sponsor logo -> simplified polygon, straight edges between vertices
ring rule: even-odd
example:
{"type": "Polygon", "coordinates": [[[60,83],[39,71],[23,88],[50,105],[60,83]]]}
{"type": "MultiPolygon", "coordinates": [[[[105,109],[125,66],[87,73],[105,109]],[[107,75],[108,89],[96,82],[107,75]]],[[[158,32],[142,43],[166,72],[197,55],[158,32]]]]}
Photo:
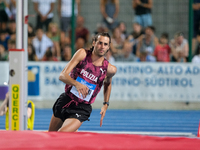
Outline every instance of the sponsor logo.
{"type": "Polygon", "coordinates": [[[77,118],[81,117],[82,116],[76,113],[77,118]]]}
{"type": "Polygon", "coordinates": [[[20,85],[16,84],[13,84],[12,87],[11,96],[12,94],[11,101],[12,105],[11,106],[11,130],[19,130],[19,120],[20,116],[19,118],[20,114],[20,85]]]}
{"type": "Polygon", "coordinates": [[[82,69],[80,74],[81,74],[85,77],[95,82],[97,82],[98,78],[99,77],[94,76],[93,74],[86,71],[87,70],[82,69]]]}
{"type": "Polygon", "coordinates": [[[102,73],[103,75],[106,70],[103,70],[101,67],[100,70],[102,73]]]}

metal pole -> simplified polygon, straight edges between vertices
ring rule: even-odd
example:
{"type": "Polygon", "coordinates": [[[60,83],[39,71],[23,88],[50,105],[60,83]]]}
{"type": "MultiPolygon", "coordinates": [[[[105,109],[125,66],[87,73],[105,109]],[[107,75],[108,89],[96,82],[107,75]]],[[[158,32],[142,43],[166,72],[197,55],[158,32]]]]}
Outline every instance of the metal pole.
{"type": "Polygon", "coordinates": [[[23,103],[24,107],[24,111],[25,109],[23,116],[24,114],[24,130],[28,129],[27,128],[27,107],[28,93],[28,89],[27,91],[28,87],[28,21],[26,22],[25,18],[27,17],[28,13],[28,0],[23,0],[23,25],[22,23],[23,27],[23,42],[24,56],[24,60],[25,64],[24,62],[23,67],[25,72],[24,75],[24,86],[23,90],[24,94],[24,101],[23,103]]]}
{"type": "Polygon", "coordinates": [[[23,11],[22,7],[23,9],[23,4],[22,0],[17,0],[16,3],[16,10],[17,8],[16,17],[16,30],[17,28],[16,33],[16,49],[22,49],[23,45],[23,39],[22,41],[23,37],[23,30],[22,23],[23,25],[23,20],[22,15],[23,11]]]}
{"type": "Polygon", "coordinates": [[[72,10],[71,25],[71,32],[72,30],[71,35],[71,42],[72,56],[74,55],[75,51],[75,10],[74,12],[75,8],[75,0],[72,0],[72,10]]]}
{"type": "Polygon", "coordinates": [[[193,31],[193,9],[192,4],[193,6],[193,0],[189,0],[189,32],[188,36],[189,34],[188,40],[189,38],[189,62],[191,62],[192,58],[192,45],[193,31]]]}
{"type": "Polygon", "coordinates": [[[23,2],[27,0],[17,0],[16,3],[17,12],[16,15],[16,26],[17,30],[16,31],[16,49],[13,49],[9,50],[9,74],[10,72],[9,81],[9,129],[12,130],[24,130],[28,127],[26,126],[27,118],[26,120],[27,112],[27,105],[26,101],[27,95],[27,86],[24,84],[27,84],[27,78],[25,68],[26,64],[24,48],[26,42],[28,41],[25,41],[26,36],[24,36],[25,32],[27,34],[27,29],[26,27],[26,31],[24,31],[24,4],[23,2]]]}

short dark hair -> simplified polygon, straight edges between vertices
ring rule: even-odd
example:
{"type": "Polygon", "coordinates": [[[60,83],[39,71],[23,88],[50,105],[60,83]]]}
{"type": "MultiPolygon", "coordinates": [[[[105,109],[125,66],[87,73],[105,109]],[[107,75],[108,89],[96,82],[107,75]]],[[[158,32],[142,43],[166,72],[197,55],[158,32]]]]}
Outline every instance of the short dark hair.
{"type": "Polygon", "coordinates": [[[110,33],[104,32],[96,34],[93,41],[95,41],[96,42],[98,38],[98,36],[102,36],[110,38],[109,39],[109,45],[111,42],[111,38],[109,34],[110,33]]]}
{"type": "MultiPolygon", "coordinates": [[[[111,42],[111,38],[109,34],[110,33],[104,32],[100,33],[97,33],[93,39],[92,42],[95,41],[95,42],[98,40],[98,36],[102,36],[110,38],[109,39],[109,45],[111,42]]],[[[93,45],[92,48],[89,49],[92,51],[93,51],[94,47],[93,45]]]]}

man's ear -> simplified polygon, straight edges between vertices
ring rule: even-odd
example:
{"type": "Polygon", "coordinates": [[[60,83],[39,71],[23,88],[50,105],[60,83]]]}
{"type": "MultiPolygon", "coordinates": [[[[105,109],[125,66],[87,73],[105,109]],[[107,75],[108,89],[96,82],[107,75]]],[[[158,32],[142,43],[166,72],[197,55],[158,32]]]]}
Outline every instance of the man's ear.
{"type": "Polygon", "coordinates": [[[109,48],[106,53],[111,49],[111,46],[109,44],[109,48]]]}

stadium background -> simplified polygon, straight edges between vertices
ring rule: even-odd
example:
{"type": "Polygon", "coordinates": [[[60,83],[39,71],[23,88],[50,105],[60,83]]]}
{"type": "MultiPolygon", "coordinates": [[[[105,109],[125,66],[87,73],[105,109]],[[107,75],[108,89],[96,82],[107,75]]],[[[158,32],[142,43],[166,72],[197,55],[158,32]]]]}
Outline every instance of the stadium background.
{"type": "MultiPolygon", "coordinates": [[[[156,33],[155,34],[159,37],[163,31],[169,33],[170,40],[172,38],[175,32],[180,31],[185,33],[186,38],[188,38],[189,26],[189,9],[188,4],[189,6],[189,0],[154,0],[153,3],[152,13],[153,23],[156,29],[156,33]]],[[[199,102],[194,102],[189,105],[185,102],[176,102],[172,103],[166,102],[139,102],[136,101],[129,103],[123,102],[126,104],[122,107],[120,102],[115,103],[115,106],[111,106],[111,108],[117,108],[121,107],[123,109],[141,108],[146,109],[184,109],[199,110],[200,106],[199,102]]],[[[89,30],[91,34],[95,31],[97,23],[101,22],[102,18],[100,11],[100,5],[99,0],[81,0],[81,10],[80,14],[85,18],[85,25],[89,30]]],[[[132,8],[132,0],[120,0],[120,10],[118,18],[119,21],[124,21],[126,24],[128,33],[132,32],[132,21],[134,16],[134,12],[132,8]]],[[[183,119],[179,123],[181,123],[176,126],[177,128],[181,127],[180,124],[186,124],[187,121],[191,123],[187,125],[192,130],[178,130],[181,132],[192,132],[194,135],[197,131],[198,123],[198,115],[199,111],[193,111],[195,114],[195,118],[193,118],[193,123],[191,120],[183,119]]],[[[35,103],[39,113],[38,113],[37,117],[41,116],[42,112],[41,108],[50,108],[54,101],[35,101],[35,103]]],[[[31,0],[28,0],[28,11],[29,15],[35,15],[29,17],[29,22],[35,26],[36,23],[36,14],[33,8],[33,4],[31,0]]],[[[40,124],[43,120],[36,119],[36,125],[38,124],[42,125],[37,128],[39,129],[46,130],[49,122],[49,118],[44,122],[45,126],[40,124]]],[[[155,112],[152,116],[148,118],[149,122],[143,122],[144,128],[143,132],[151,121],[151,117],[154,118],[156,114],[159,114],[159,112],[155,112]]],[[[57,13],[57,2],[54,9],[54,16],[53,21],[59,24],[57,13]]],[[[97,101],[94,108],[100,108],[103,102],[97,101]]],[[[168,126],[170,128],[169,131],[172,131],[171,124],[178,118],[174,118],[174,120],[171,119],[171,121],[168,126]]],[[[152,124],[152,128],[148,131],[156,131],[155,125],[157,122],[154,124],[152,124]]],[[[133,129],[133,131],[137,130],[142,124],[135,124],[136,128],[133,129]]],[[[161,127],[163,123],[162,114],[160,114],[161,122],[158,118],[161,127]]],[[[147,119],[147,118],[140,118],[140,114],[138,117],[141,122],[147,119]]],[[[99,111],[95,110],[95,118],[99,111]]],[[[1,118],[1,127],[4,122],[1,118]]],[[[188,113],[184,111],[184,114],[187,116],[188,113]]],[[[194,116],[189,113],[188,117],[194,116]]],[[[181,117],[186,117],[180,115],[179,118],[181,120],[181,117]]],[[[86,126],[83,126],[83,129],[86,130],[86,126]]],[[[170,119],[170,115],[169,116],[165,120],[170,119]]],[[[126,118],[128,122],[130,118],[126,118]]],[[[112,124],[108,124],[113,128],[112,124]]],[[[119,127],[118,131],[122,130],[119,127]]],[[[178,131],[175,128],[173,131],[178,131]]],[[[126,113],[128,114],[131,112],[129,111],[126,113]]],[[[98,120],[95,122],[97,125],[98,120]]],[[[149,113],[148,111],[143,113],[149,113]]],[[[52,111],[48,111],[48,113],[52,111]]],[[[166,129],[160,130],[162,131],[166,129]]]]}
{"type": "MultiPolygon", "coordinates": [[[[189,27],[189,0],[153,0],[152,17],[153,21],[153,25],[156,30],[155,34],[158,38],[163,32],[167,32],[169,35],[169,39],[173,38],[175,33],[179,31],[185,33],[186,40],[188,39],[189,27]]],[[[84,24],[90,32],[90,36],[94,32],[97,27],[97,24],[102,21],[102,15],[100,11],[100,0],[80,0],[80,13],[84,18],[85,22],[84,24]]],[[[133,103],[136,105],[134,105],[129,102],[124,102],[124,105],[121,106],[121,108],[134,108],[144,108],[149,109],[147,108],[160,109],[196,109],[199,107],[199,103],[191,103],[190,105],[186,105],[185,102],[172,103],[166,102],[154,102],[152,105],[152,102],[146,102],[146,105],[142,104],[138,101],[133,103]]],[[[126,23],[127,28],[127,32],[130,33],[133,31],[132,25],[134,16],[134,11],[132,7],[132,0],[120,0],[120,8],[118,17],[118,21],[122,21],[126,23]]],[[[29,17],[29,22],[35,26],[36,22],[36,15],[34,10],[32,1],[29,0],[28,5],[28,11],[29,15],[35,15],[29,17]]],[[[54,13],[53,22],[60,23],[58,15],[57,8],[58,3],[56,2],[54,9],[54,13]]],[[[46,104],[46,101],[42,102],[40,101],[35,103],[43,103],[38,105],[44,107],[50,107],[52,102],[46,104]]],[[[116,101],[114,108],[119,108],[121,104],[116,101]]],[[[98,108],[100,102],[98,101],[93,105],[98,108]]]]}
{"type": "MultiPolygon", "coordinates": [[[[153,21],[153,25],[156,29],[156,33],[155,34],[159,37],[163,31],[169,33],[169,37],[172,38],[174,34],[178,31],[184,32],[186,36],[187,39],[188,37],[188,24],[189,12],[189,0],[153,0],[152,17],[153,21]]],[[[100,23],[102,20],[102,16],[100,12],[100,1],[98,0],[81,0],[80,5],[80,14],[84,17],[85,21],[85,25],[92,34],[95,31],[97,23],[100,23]]],[[[120,0],[120,9],[118,17],[118,21],[123,21],[126,23],[128,32],[129,34],[132,30],[132,22],[134,15],[134,11],[132,7],[132,0],[120,0]]],[[[54,8],[54,16],[53,21],[59,24],[59,19],[57,11],[57,1],[54,8]]],[[[32,1],[30,0],[28,2],[28,13],[31,14],[35,14],[32,1]]],[[[35,25],[36,18],[34,17],[30,17],[28,21],[34,25],[35,25]]]]}

